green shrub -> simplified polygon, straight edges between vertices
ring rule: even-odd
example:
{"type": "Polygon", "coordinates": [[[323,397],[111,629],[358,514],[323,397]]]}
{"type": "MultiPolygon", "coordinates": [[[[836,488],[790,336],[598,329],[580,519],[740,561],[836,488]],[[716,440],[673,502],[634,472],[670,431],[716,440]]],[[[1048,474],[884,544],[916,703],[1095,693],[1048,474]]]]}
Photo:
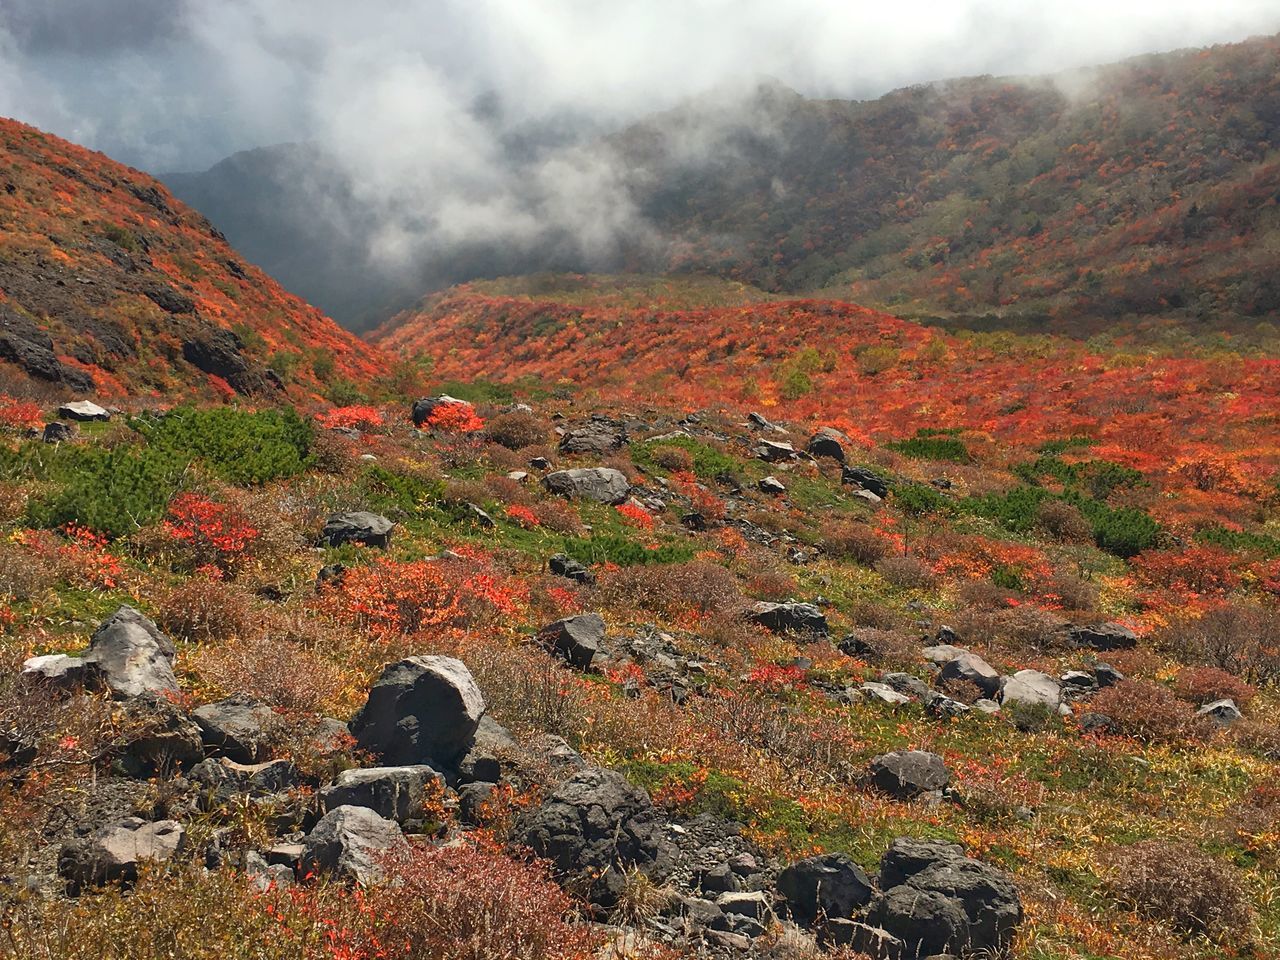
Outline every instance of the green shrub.
{"type": "Polygon", "coordinates": [[[944,513],[952,509],[952,504],[948,499],[931,487],[921,484],[905,484],[894,490],[894,504],[905,513],[916,516],[944,513]]]}
{"type": "Polygon", "coordinates": [[[1219,526],[1205,529],[1196,534],[1196,539],[1237,552],[1259,554],[1270,558],[1280,557],[1280,538],[1265,534],[1243,531],[1233,531],[1219,526]]]}
{"type": "Polygon", "coordinates": [[[62,483],[50,496],[30,503],[27,517],[34,526],[58,527],[73,521],[114,538],[127,535],[162,517],[170,499],[178,489],[189,461],[173,451],[149,447],[142,448],[118,447],[110,450],[83,447],[71,449],[48,465],[49,477],[62,483]]]}
{"type": "Polygon", "coordinates": [[[1159,524],[1142,510],[1135,508],[1124,508],[1112,510],[1094,501],[1082,500],[1075,502],[1094,526],[1095,540],[1099,548],[1123,558],[1129,558],[1153,547],[1160,532],[1159,524]]]}
{"type": "Polygon", "coordinates": [[[157,418],[135,420],[132,425],[147,438],[151,448],[164,451],[173,456],[202,461],[211,471],[226,481],[240,485],[261,485],[277,479],[298,475],[308,467],[312,425],[290,408],[249,413],[225,406],[201,410],[185,407],[175,409],[157,418]]]}
{"type": "Polygon", "coordinates": [[[969,497],[960,502],[960,508],[963,512],[995,521],[1009,531],[1017,533],[1027,533],[1035,527],[1041,505],[1050,495],[1038,487],[1019,487],[1002,494],[988,494],[977,497],[969,497]]]}
{"type": "Polygon", "coordinates": [[[934,430],[920,430],[914,437],[888,443],[886,447],[914,459],[939,460],[966,463],[973,461],[968,449],[962,441],[953,435],[934,430]]]}
{"type": "Polygon", "coordinates": [[[687,452],[692,459],[692,470],[698,478],[707,481],[714,481],[717,476],[724,474],[734,475],[740,471],[741,465],[739,461],[707,444],[691,437],[677,437],[669,439],[633,444],[631,448],[632,460],[638,466],[650,469],[660,466],[655,458],[663,450],[678,449],[687,452]]]}
{"type": "Polygon", "coordinates": [[[609,562],[622,566],[631,566],[643,564],[687,562],[694,557],[694,549],[686,543],[667,543],[652,549],[637,541],[619,534],[598,534],[590,538],[565,538],[564,552],[575,560],[588,565],[609,562]]]}

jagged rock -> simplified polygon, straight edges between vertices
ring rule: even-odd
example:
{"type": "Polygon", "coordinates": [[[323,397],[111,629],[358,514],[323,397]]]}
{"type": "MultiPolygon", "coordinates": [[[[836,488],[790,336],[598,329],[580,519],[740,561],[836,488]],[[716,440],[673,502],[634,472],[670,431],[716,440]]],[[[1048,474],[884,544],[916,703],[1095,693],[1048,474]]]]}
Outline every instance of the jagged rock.
{"type": "MultiPolygon", "coordinates": [[[[860,956],[864,955],[872,960],[905,960],[909,956],[905,944],[885,930],[860,921],[844,919],[831,921],[823,928],[821,940],[825,944],[847,946],[860,956]]],[[[945,960],[939,957],[934,960],[945,960]]]]}
{"type": "Polygon", "coordinates": [[[1110,716],[1095,712],[1088,712],[1080,715],[1077,722],[1081,732],[1088,734],[1103,734],[1116,732],[1116,725],[1110,716]]]}
{"type": "Polygon", "coordinates": [[[624,474],[615,469],[599,467],[595,468],[578,468],[553,472],[543,477],[543,484],[549,492],[572,499],[586,499],[610,505],[622,503],[630,492],[631,486],[624,474]]]}
{"type": "Polygon", "coordinates": [[[781,441],[761,440],[754,449],[755,457],[770,463],[789,462],[797,458],[797,453],[791,442],[781,441]]]}
{"type": "Polygon", "coordinates": [[[73,427],[63,422],[54,421],[45,425],[42,436],[43,442],[52,444],[72,441],[75,437],[75,431],[73,427]]]}
{"type": "Polygon", "coordinates": [[[382,817],[400,822],[418,814],[429,783],[436,783],[443,790],[443,777],[440,772],[426,765],[354,769],[343,771],[332,784],[320,792],[323,809],[327,812],[342,806],[353,806],[369,808],[382,817]]]}
{"type": "Polygon", "coordinates": [[[143,293],[165,312],[172,314],[188,314],[195,311],[195,303],[191,298],[164,284],[157,283],[144,289],[143,293]]]}
{"type": "Polygon", "coordinates": [[[529,462],[529,466],[531,469],[542,470],[547,470],[551,468],[551,463],[546,457],[534,457],[529,462]]]}
{"type": "Polygon", "coordinates": [[[634,868],[654,881],[662,882],[672,869],[672,851],[664,837],[664,821],[644,791],[628,783],[619,773],[599,768],[588,768],[572,776],[553,792],[540,807],[521,817],[515,840],[550,861],[560,877],[585,886],[590,902],[607,909],[616,904],[626,885],[626,872],[634,868]]]}
{"type": "Polygon", "coordinates": [[[806,450],[809,454],[815,457],[825,457],[833,459],[843,464],[845,460],[845,454],[842,444],[849,442],[849,438],[842,432],[829,427],[822,427],[815,432],[808,442],[806,450]]]}
{"type": "Polygon", "coordinates": [[[969,712],[971,707],[954,699],[938,693],[933,693],[924,700],[925,709],[930,715],[941,719],[948,719],[961,716],[969,712]]]}
{"type": "Polygon", "coordinates": [[[886,891],[874,904],[868,914],[868,922],[903,944],[907,957],[930,957],[958,947],[967,939],[968,922],[959,903],[939,892],[902,885],[886,891]]]}
{"type": "Polygon", "coordinates": [[[1197,709],[1196,717],[1208,717],[1220,725],[1226,727],[1244,717],[1232,698],[1224,698],[1204,705],[1197,709]]]}
{"type": "Polygon", "coordinates": [[[1093,668],[1093,674],[1097,682],[1098,688],[1105,688],[1121,681],[1125,679],[1125,675],[1108,664],[1104,663],[1096,663],[1093,668]]]}
{"type": "MultiPolygon", "coordinates": [[[[953,858],[933,863],[907,881],[906,887],[924,894],[935,893],[945,897],[959,907],[965,919],[960,938],[947,948],[957,952],[1001,954],[1007,950],[1022,916],[1021,900],[1013,884],[1003,872],[973,859],[953,858]]],[[[892,932],[894,927],[884,924],[892,932]]]]}
{"type": "Polygon", "coordinates": [[[881,682],[888,685],[898,692],[907,694],[923,701],[928,699],[934,693],[925,682],[910,674],[902,672],[887,672],[880,677],[881,682]]]}
{"type": "Polygon", "coordinates": [[[585,566],[579,562],[563,554],[556,554],[548,559],[548,566],[551,573],[584,585],[591,585],[595,583],[595,575],[585,566]]]}
{"type": "Polygon", "coordinates": [[[491,800],[497,787],[496,783],[479,781],[466,784],[458,788],[458,813],[460,822],[465,825],[477,827],[483,825],[485,818],[485,807],[491,800]]]}
{"type": "Polygon", "coordinates": [[[233,331],[212,327],[203,330],[182,343],[183,358],[202,372],[217,376],[225,380],[233,389],[242,394],[273,392],[279,388],[279,379],[255,367],[241,354],[244,344],[233,331]]]}
{"type": "Polygon", "coordinates": [[[175,651],[172,641],[159,630],[155,623],[132,607],[126,605],[121,607],[98,626],[91,638],[87,651],[80,656],[85,684],[101,685],[118,698],[131,698],[147,693],[177,692],[178,684],[172,668],[175,651]]]}
{"type": "Polygon", "coordinates": [[[339,806],[328,811],[305,838],[301,869],[304,875],[309,872],[328,873],[363,884],[375,882],[383,876],[381,858],[407,844],[397,822],[382,817],[365,806],[339,806]]]}
{"type": "Polygon", "coordinates": [[[559,620],[542,628],[538,635],[539,641],[562,657],[572,666],[580,670],[589,669],[605,638],[605,623],[598,613],[587,613],[559,620]]]}
{"type": "Polygon", "coordinates": [[[85,679],[85,667],[82,658],[59,654],[49,654],[29,658],[22,663],[21,676],[26,680],[44,682],[63,689],[67,689],[83,684],[85,679]]]}
{"type": "Polygon", "coordinates": [[[792,632],[805,634],[826,636],[828,632],[828,624],[825,616],[815,604],[794,602],[778,603],[762,601],[755,604],[747,613],[746,619],[776,633],[792,632]]]}
{"type": "Polygon", "coordinates": [[[879,881],[881,888],[886,890],[905,883],[911,878],[935,862],[965,858],[964,849],[960,845],[940,840],[902,837],[893,841],[881,859],[879,881]]]}
{"type": "Polygon", "coordinates": [[[460,660],[442,656],[416,656],[387,665],[370,691],[367,701],[352,720],[350,729],[360,748],[372,751],[392,765],[449,764],[471,746],[485,707],[484,699],[470,672],[460,660]]]}
{"type": "Polygon", "coordinates": [[[787,488],[784,484],[775,477],[768,476],[758,481],[758,487],[761,492],[767,493],[773,495],[779,495],[785,493],[787,488]]]}
{"type": "Polygon", "coordinates": [[[0,359],[15,363],[32,377],[55,383],[60,383],[78,392],[86,392],[93,389],[95,384],[91,376],[84,371],[61,362],[55,353],[53,341],[47,332],[6,304],[0,304],[0,359]]]}
{"type": "Polygon", "coordinates": [[[131,882],[137,879],[139,866],[144,861],[165,862],[182,850],[185,842],[185,829],[174,820],[150,822],[134,817],[107,825],[87,839],[72,841],[61,849],[58,864],[59,873],[76,889],[118,881],[131,882]]]}
{"type": "Polygon", "coordinates": [[[1022,670],[1005,679],[1000,692],[1000,702],[1005,708],[1014,703],[1024,707],[1041,708],[1055,714],[1062,703],[1062,689],[1058,682],[1048,675],[1036,670],[1022,670]]]}
{"type": "Polygon", "coordinates": [[[976,685],[987,697],[994,697],[999,691],[1001,683],[1001,675],[983,659],[975,654],[966,652],[944,664],[940,674],[942,680],[953,680],[966,681],[976,685]]]}
{"type": "Polygon", "coordinates": [[[772,914],[772,898],[763,891],[731,891],[719,895],[714,902],[723,914],[746,917],[759,921],[766,921],[772,914]]]}
{"type": "Polygon", "coordinates": [[[559,452],[569,454],[609,454],[629,443],[626,425],[606,417],[594,416],[589,421],[565,432],[559,443],[559,452]]]}
{"type": "Polygon", "coordinates": [[[86,400],[65,403],[58,408],[58,415],[63,418],[83,422],[108,421],[112,418],[110,412],[104,408],[92,402],[86,400]]]}
{"type": "Polygon", "coordinates": [[[876,473],[864,467],[851,467],[846,465],[842,468],[841,479],[842,484],[858,486],[874,494],[882,499],[888,495],[889,489],[888,482],[876,473]]]}
{"type": "Polygon", "coordinates": [[[950,781],[949,772],[942,757],[926,751],[913,750],[892,752],[872,759],[869,769],[870,783],[883,792],[897,799],[905,800],[944,789],[950,781]]]}
{"type": "Polygon", "coordinates": [[[471,409],[472,404],[466,401],[443,394],[436,397],[418,399],[412,406],[411,415],[415,427],[420,428],[427,422],[438,407],[449,405],[460,405],[471,409]]]}
{"type": "Polygon", "coordinates": [[[456,774],[459,782],[469,783],[478,781],[496,783],[502,778],[502,767],[520,752],[519,746],[509,731],[487,714],[480,719],[472,746],[457,764],[456,774]]]}
{"type": "Polygon", "coordinates": [[[395,525],[390,519],[364,510],[331,515],[323,528],[321,543],[336,547],[348,542],[362,544],[370,547],[385,548],[389,545],[391,533],[395,525]]]}
{"type": "Polygon", "coordinates": [[[792,918],[801,926],[812,926],[821,919],[851,918],[854,912],[870,902],[874,892],[871,882],[864,871],[845,855],[836,853],[811,857],[788,866],[778,877],[777,888],[785,900],[792,918]]]}
{"type": "Polygon", "coordinates": [[[1099,624],[1070,626],[1069,631],[1069,639],[1075,646],[1085,647],[1100,651],[1132,649],[1137,643],[1137,635],[1128,628],[1116,623],[1099,624]]]}
{"type": "Polygon", "coordinates": [[[192,717],[199,726],[204,742],[237,763],[252,764],[261,761],[267,754],[270,742],[280,729],[280,722],[276,713],[268,706],[245,695],[240,694],[214,703],[204,705],[192,711],[192,717]]]}
{"type": "Polygon", "coordinates": [[[752,428],[774,432],[786,432],[784,428],[773,423],[761,414],[757,412],[750,412],[747,417],[748,423],[752,428]]]}

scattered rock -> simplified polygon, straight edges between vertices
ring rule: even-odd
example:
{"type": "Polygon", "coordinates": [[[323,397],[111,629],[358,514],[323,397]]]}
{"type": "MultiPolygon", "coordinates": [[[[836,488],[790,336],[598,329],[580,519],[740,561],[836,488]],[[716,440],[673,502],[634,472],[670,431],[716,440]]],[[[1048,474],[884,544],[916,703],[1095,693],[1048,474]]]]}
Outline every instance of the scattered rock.
{"type": "Polygon", "coordinates": [[[860,685],[857,689],[866,697],[887,704],[895,706],[909,703],[912,699],[887,684],[876,682],[867,682],[860,685]]]}
{"type": "Polygon", "coordinates": [[[82,422],[107,421],[111,420],[111,413],[103,407],[89,401],[85,400],[66,403],[60,406],[58,410],[58,415],[63,418],[82,422]]]}
{"type": "Polygon", "coordinates": [[[428,783],[436,783],[443,790],[443,778],[439,771],[427,765],[354,769],[343,771],[332,784],[321,791],[321,803],[326,812],[345,806],[368,807],[383,818],[400,822],[419,814],[428,783]]]}
{"type": "Polygon", "coordinates": [[[788,462],[797,458],[797,453],[793,446],[790,442],[781,441],[761,440],[754,449],[754,453],[757,458],[771,463],[788,462]]]}
{"type": "Polygon", "coordinates": [[[559,452],[567,454],[609,454],[629,443],[626,426],[619,422],[603,416],[594,416],[587,422],[565,432],[559,444],[559,452]]]}
{"type": "Polygon", "coordinates": [[[784,484],[775,477],[768,476],[758,481],[758,487],[762,492],[774,495],[779,495],[785,493],[787,488],[784,484]]]}
{"type": "Polygon", "coordinates": [[[385,548],[389,546],[391,533],[395,524],[386,517],[366,511],[356,511],[329,516],[322,531],[321,544],[336,547],[349,542],[377,548],[385,548]]]}
{"type": "Polygon", "coordinates": [[[211,790],[213,799],[224,802],[241,795],[266,796],[292,788],[298,784],[298,773],[292,761],[282,759],[251,764],[241,764],[223,757],[207,759],[193,767],[189,775],[192,781],[211,790]]]}
{"type": "Polygon", "coordinates": [[[548,566],[551,573],[584,585],[591,585],[595,583],[595,575],[585,566],[579,562],[563,554],[556,554],[549,558],[548,566]]]}
{"type": "Polygon", "coordinates": [[[1001,675],[982,658],[973,653],[965,652],[944,664],[940,674],[942,680],[958,680],[970,682],[976,686],[988,697],[994,697],[999,691],[1001,684],[1001,675]]]}
{"type": "Polygon", "coordinates": [[[970,652],[966,649],[947,643],[942,643],[926,647],[921,652],[922,657],[929,662],[939,666],[943,666],[970,652]]]}
{"type": "Polygon", "coordinates": [[[612,505],[624,502],[632,487],[624,474],[614,468],[595,468],[579,468],[557,471],[546,475],[543,479],[544,486],[552,493],[572,499],[586,499],[612,505]]]}
{"type": "Polygon", "coordinates": [[[1204,705],[1197,709],[1196,717],[1207,717],[1213,720],[1221,726],[1226,727],[1243,718],[1242,714],[1233,699],[1225,698],[1204,705]]]}
{"type": "Polygon", "coordinates": [[[746,616],[748,621],[758,624],[775,633],[793,632],[803,634],[826,636],[829,628],[825,615],[815,604],[809,603],[791,602],[779,603],[759,601],[749,610],[746,616]]]}
{"type": "Polygon", "coordinates": [[[1056,680],[1044,673],[1034,670],[1022,670],[1005,679],[1000,692],[1000,702],[1005,708],[1014,703],[1023,707],[1040,708],[1056,714],[1062,703],[1062,688],[1056,680]]]}
{"type": "Polygon", "coordinates": [[[172,668],[175,652],[173,642],[159,630],[155,623],[134,608],[126,605],[121,607],[99,625],[90,639],[89,648],[81,657],[86,683],[100,684],[118,698],[136,697],[146,693],[178,692],[178,684],[172,668]]]}
{"type": "Polygon", "coordinates": [[[482,695],[469,671],[461,661],[443,656],[415,656],[387,665],[370,691],[367,701],[351,722],[350,728],[359,748],[372,751],[392,765],[449,764],[472,745],[485,705],[482,695]]]}
{"type": "Polygon", "coordinates": [[[792,918],[801,926],[812,926],[820,920],[851,918],[855,911],[871,902],[874,891],[870,880],[862,869],[846,856],[838,853],[811,857],[788,866],[778,877],[777,889],[785,900],[792,918]]]}
{"type": "Polygon", "coordinates": [[[825,457],[833,459],[843,464],[845,460],[845,454],[842,444],[849,442],[848,436],[839,431],[829,427],[823,427],[816,431],[807,443],[807,452],[814,457],[825,457]]]}
{"type": "Polygon", "coordinates": [[[664,824],[646,792],[628,783],[619,773],[599,768],[587,768],[571,777],[550,795],[541,807],[524,815],[518,824],[516,840],[551,862],[559,875],[585,887],[589,901],[606,909],[613,907],[624,891],[627,872],[633,868],[655,881],[663,881],[672,868],[672,852],[664,837],[664,824]]]}
{"type": "Polygon", "coordinates": [[[851,467],[846,465],[842,468],[841,480],[843,484],[861,487],[882,499],[888,495],[889,489],[888,482],[876,473],[864,467],[851,467]]]}
{"type": "Polygon", "coordinates": [[[369,808],[361,806],[339,806],[328,811],[305,838],[300,868],[304,875],[311,872],[325,872],[363,884],[375,882],[383,876],[381,859],[389,853],[405,847],[407,843],[397,822],[382,817],[369,808]]]}
{"type": "Polygon", "coordinates": [[[192,717],[199,726],[204,742],[237,763],[252,764],[259,762],[266,756],[270,742],[280,728],[279,718],[270,707],[245,695],[236,695],[224,700],[202,706],[192,711],[192,717]]]}
{"type": "Polygon", "coordinates": [[[871,784],[881,791],[897,799],[906,800],[945,789],[950,781],[949,772],[942,757],[926,751],[913,750],[892,752],[872,759],[868,772],[871,784]]]}
{"type": "Polygon", "coordinates": [[[54,421],[45,425],[42,437],[44,443],[53,443],[70,442],[75,438],[75,431],[73,427],[63,422],[54,421]]]}
{"type": "Polygon", "coordinates": [[[572,666],[580,670],[589,669],[605,638],[605,623],[598,613],[587,613],[559,620],[542,628],[538,635],[539,641],[562,657],[572,666]]]}
{"type": "Polygon", "coordinates": [[[1138,637],[1132,630],[1117,623],[1105,623],[1092,625],[1074,626],[1069,627],[1069,638],[1074,645],[1104,651],[1131,649],[1136,645],[1138,637]]]}
{"type": "Polygon", "coordinates": [[[133,817],[105,826],[87,839],[72,841],[63,847],[58,860],[59,873],[76,889],[118,881],[131,882],[137,879],[139,866],[144,861],[165,862],[183,849],[186,833],[180,824],[172,820],[149,822],[133,817]]]}

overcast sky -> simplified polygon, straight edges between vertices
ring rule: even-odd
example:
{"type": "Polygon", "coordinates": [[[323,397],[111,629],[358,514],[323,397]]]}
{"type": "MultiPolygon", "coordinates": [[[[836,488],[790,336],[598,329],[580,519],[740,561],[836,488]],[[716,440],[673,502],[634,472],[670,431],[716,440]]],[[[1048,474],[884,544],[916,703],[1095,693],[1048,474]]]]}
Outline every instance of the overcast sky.
{"type": "Polygon", "coordinates": [[[961,0],[865,3],[858,0],[171,0],[0,0],[0,114],[16,117],[154,171],[203,168],[237,149],[290,140],[374,137],[394,151],[390,138],[401,137],[416,150],[431,140],[423,132],[443,125],[442,152],[485,150],[485,138],[467,118],[481,94],[496,94],[510,120],[535,120],[568,112],[603,123],[617,123],[705,90],[771,75],[807,93],[863,98],[914,82],[979,73],[1042,73],[1149,52],[1229,41],[1280,31],[1278,0],[1080,0],[1053,4],[1030,0],[961,0]]]}

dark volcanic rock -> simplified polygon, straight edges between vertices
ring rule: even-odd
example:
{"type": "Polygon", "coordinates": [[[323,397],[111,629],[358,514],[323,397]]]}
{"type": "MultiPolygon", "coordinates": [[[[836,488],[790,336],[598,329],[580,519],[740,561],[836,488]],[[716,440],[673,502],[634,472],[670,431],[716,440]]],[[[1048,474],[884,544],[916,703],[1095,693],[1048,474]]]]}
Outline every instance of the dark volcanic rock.
{"type": "Polygon", "coordinates": [[[321,539],[322,543],[335,547],[350,542],[378,548],[385,548],[389,545],[391,533],[395,525],[390,519],[364,510],[331,515],[324,526],[321,539]]]}
{"type": "Polygon", "coordinates": [[[825,616],[815,604],[791,602],[777,603],[762,601],[757,603],[747,614],[747,619],[762,626],[775,633],[791,632],[825,636],[828,632],[828,624],[825,616]]]}
{"type": "Polygon", "coordinates": [[[351,722],[350,729],[360,748],[372,751],[393,765],[433,764],[447,765],[466,752],[472,744],[485,707],[484,700],[468,669],[460,660],[442,656],[417,656],[387,665],[370,691],[367,701],[351,722]]]}
{"type": "Polygon", "coordinates": [[[888,753],[872,759],[869,769],[870,782],[879,790],[897,799],[911,799],[926,793],[943,790],[948,784],[950,777],[943,757],[925,751],[913,750],[888,753]]]}
{"type": "Polygon", "coordinates": [[[851,918],[854,911],[870,903],[874,891],[870,880],[862,869],[844,854],[826,854],[802,860],[787,867],[778,877],[777,888],[786,901],[792,917],[800,925],[811,926],[820,919],[851,918]]]}
{"type": "Polygon", "coordinates": [[[539,633],[539,640],[562,657],[572,666],[581,670],[588,670],[605,637],[605,625],[602,617],[594,612],[566,618],[545,626],[539,633]]]}
{"type": "Polygon", "coordinates": [[[572,499],[587,499],[611,505],[622,503],[630,491],[631,485],[620,471],[610,468],[578,468],[554,472],[544,476],[543,485],[552,493],[572,499]]]}

